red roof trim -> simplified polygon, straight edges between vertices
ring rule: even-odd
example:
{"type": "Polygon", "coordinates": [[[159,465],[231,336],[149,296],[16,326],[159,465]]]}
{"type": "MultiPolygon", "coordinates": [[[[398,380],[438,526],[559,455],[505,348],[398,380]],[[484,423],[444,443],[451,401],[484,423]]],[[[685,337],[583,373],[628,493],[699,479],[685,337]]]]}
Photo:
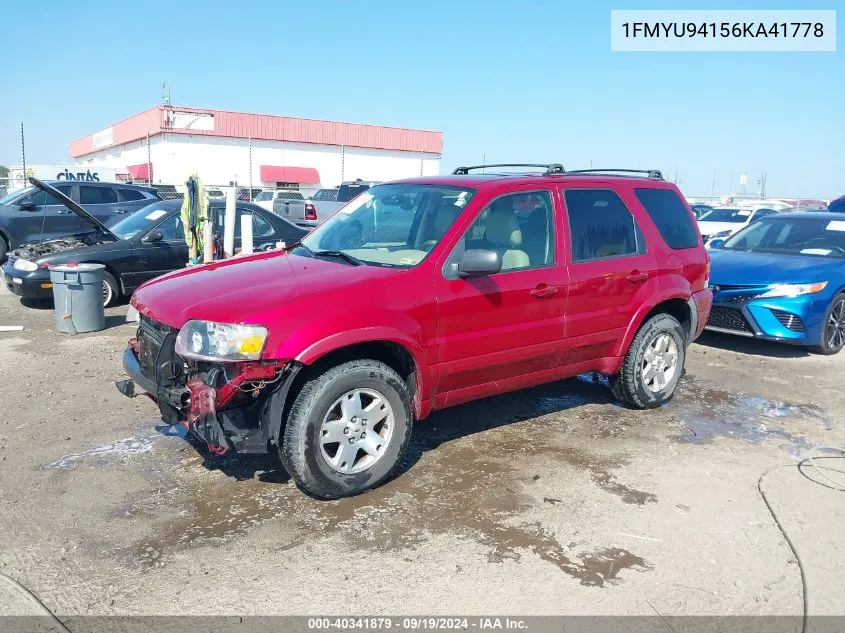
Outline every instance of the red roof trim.
{"type": "Polygon", "coordinates": [[[128,118],[111,126],[113,144],[94,148],[93,134],[70,143],[70,155],[75,158],[115,145],[119,145],[162,133],[239,138],[246,138],[374,149],[442,154],[443,144],[442,133],[433,131],[349,123],[272,115],[240,113],[220,110],[171,106],[170,110],[179,112],[183,111],[214,116],[214,130],[182,129],[165,128],[166,108],[159,106],[128,118]]]}

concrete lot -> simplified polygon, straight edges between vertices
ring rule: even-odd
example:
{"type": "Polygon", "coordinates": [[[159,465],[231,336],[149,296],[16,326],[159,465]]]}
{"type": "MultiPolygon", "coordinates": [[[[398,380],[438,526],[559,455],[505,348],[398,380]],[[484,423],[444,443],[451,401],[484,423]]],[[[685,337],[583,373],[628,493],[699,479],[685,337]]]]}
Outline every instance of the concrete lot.
{"type": "MultiPolygon", "coordinates": [[[[679,394],[666,408],[649,412],[628,411],[614,404],[605,385],[588,377],[494,398],[440,413],[417,425],[403,475],[378,491],[338,502],[317,502],[298,492],[271,460],[205,459],[189,443],[156,421],[156,408],[144,398],[125,399],[112,386],[122,375],[119,358],[134,328],[123,323],[126,306],[110,309],[107,331],[73,337],[55,333],[52,309],[29,309],[4,291],[0,295],[0,325],[25,325],[23,333],[0,333],[0,569],[25,584],[58,614],[641,614],[800,614],[801,580],[793,556],[757,492],[758,476],[773,465],[794,463],[814,445],[845,446],[845,354],[831,358],[810,356],[798,349],[707,335],[691,348],[679,394]]],[[[811,482],[792,467],[771,472],[762,483],[806,566],[812,614],[845,614],[845,495],[811,482]]],[[[0,613],[36,613],[30,603],[0,589],[0,613]]]]}

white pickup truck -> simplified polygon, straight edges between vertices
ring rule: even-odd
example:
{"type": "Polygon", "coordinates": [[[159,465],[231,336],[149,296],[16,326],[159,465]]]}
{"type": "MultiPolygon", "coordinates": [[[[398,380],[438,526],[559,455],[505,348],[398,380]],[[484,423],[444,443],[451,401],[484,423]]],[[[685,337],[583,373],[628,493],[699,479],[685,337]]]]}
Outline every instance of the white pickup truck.
{"type": "Polygon", "coordinates": [[[359,179],[342,183],[339,188],[320,189],[305,201],[304,218],[300,221],[289,218],[292,222],[302,226],[315,227],[322,223],[348,202],[374,185],[379,183],[370,181],[366,182],[359,179]]]}

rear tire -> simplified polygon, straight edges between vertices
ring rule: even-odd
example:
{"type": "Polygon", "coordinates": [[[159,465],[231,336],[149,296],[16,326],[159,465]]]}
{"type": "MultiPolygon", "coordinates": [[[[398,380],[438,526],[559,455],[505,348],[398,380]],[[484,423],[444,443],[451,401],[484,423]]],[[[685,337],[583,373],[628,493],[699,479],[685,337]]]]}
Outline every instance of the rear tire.
{"type": "Polygon", "coordinates": [[[322,499],[337,499],[362,493],[388,480],[395,472],[408,444],[413,423],[410,394],[407,385],[395,371],[383,363],[368,358],[339,364],[307,381],[295,399],[287,419],[279,451],[281,461],[300,489],[314,497],[322,499]]]}
{"type": "Polygon", "coordinates": [[[110,307],[116,304],[121,296],[119,286],[114,277],[108,271],[103,271],[103,307],[110,307]]]}
{"type": "Polygon", "coordinates": [[[684,373],[686,335],[680,323],[673,317],[667,314],[658,314],[643,324],[637,333],[626,355],[619,373],[610,378],[611,391],[615,398],[630,406],[640,409],[656,408],[669,401],[673,396],[678,382],[684,373]]]}
{"type": "Polygon", "coordinates": [[[845,327],[845,293],[841,293],[834,298],[824,316],[822,336],[820,344],[816,346],[811,346],[808,348],[811,352],[822,355],[833,355],[838,353],[845,345],[845,334],[842,332],[845,327]]]}

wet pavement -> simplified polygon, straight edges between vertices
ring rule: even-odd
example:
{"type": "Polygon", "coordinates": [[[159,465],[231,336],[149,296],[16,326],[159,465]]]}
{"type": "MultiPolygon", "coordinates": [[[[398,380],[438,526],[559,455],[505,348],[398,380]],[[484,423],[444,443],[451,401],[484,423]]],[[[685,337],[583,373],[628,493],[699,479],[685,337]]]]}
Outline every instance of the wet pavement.
{"type": "MultiPolygon", "coordinates": [[[[845,359],[783,358],[762,347],[739,354],[722,348],[722,339],[692,346],[687,372],[673,401],[654,411],[629,411],[612,399],[605,377],[588,375],[448,409],[417,423],[399,474],[388,484],[358,497],[330,502],[315,501],[297,490],[274,456],[209,456],[178,429],[156,422],[154,406],[142,399],[128,400],[115,393],[113,381],[121,377],[119,357],[132,326],[121,325],[119,307],[107,332],[70,338],[51,332],[49,313],[35,313],[26,331],[0,339],[0,380],[26,404],[0,402],[0,469],[5,489],[0,501],[0,530],[9,536],[0,549],[0,568],[29,580],[58,605],[71,611],[165,613],[185,583],[215,596],[211,611],[238,613],[236,597],[225,594],[229,582],[276,584],[290,596],[283,605],[250,592],[252,612],[308,612],[308,604],[327,604],[331,597],[312,590],[327,579],[357,596],[361,583],[378,585],[388,611],[402,613],[437,604],[529,609],[654,613],[642,602],[662,585],[676,588],[659,594],[666,609],[679,613],[795,605],[797,587],[781,538],[756,495],[756,476],[776,462],[795,462],[812,448],[843,443],[844,399],[837,384],[845,359]],[[411,573],[424,593],[403,594],[396,583],[411,573]],[[532,588],[517,604],[514,582],[532,588]],[[52,377],[48,394],[43,391],[44,375],[52,377]],[[214,575],[216,586],[196,579],[214,575]],[[368,569],[378,564],[377,581],[368,569]]],[[[18,308],[0,295],[0,316],[19,318],[18,308]]]]}

